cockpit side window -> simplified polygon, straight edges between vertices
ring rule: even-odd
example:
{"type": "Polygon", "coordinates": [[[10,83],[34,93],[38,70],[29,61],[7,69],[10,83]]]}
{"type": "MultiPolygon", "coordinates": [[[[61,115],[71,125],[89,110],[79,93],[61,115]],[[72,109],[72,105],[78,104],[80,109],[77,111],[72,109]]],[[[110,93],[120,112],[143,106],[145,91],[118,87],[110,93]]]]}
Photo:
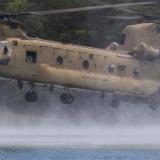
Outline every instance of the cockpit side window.
{"type": "Polygon", "coordinates": [[[2,55],[7,56],[11,56],[12,52],[12,50],[8,43],[8,42],[5,41],[1,41],[0,44],[0,51],[2,55]]]}
{"type": "Polygon", "coordinates": [[[4,55],[8,55],[8,50],[7,46],[5,46],[3,52],[4,55]]]}
{"type": "Polygon", "coordinates": [[[8,65],[10,61],[10,57],[12,54],[12,49],[9,43],[7,42],[9,41],[0,41],[0,65],[3,66],[1,65],[5,66],[8,65]]]}

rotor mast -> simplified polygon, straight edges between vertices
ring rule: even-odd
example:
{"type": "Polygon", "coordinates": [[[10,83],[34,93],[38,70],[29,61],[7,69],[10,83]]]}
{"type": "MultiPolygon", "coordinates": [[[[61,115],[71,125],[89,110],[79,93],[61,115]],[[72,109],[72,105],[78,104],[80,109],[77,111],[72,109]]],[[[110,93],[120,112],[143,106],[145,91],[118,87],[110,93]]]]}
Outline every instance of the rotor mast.
{"type": "Polygon", "coordinates": [[[0,21],[0,40],[4,40],[8,38],[16,37],[17,38],[26,39],[27,37],[27,35],[25,29],[19,24],[12,22],[0,21]]]}

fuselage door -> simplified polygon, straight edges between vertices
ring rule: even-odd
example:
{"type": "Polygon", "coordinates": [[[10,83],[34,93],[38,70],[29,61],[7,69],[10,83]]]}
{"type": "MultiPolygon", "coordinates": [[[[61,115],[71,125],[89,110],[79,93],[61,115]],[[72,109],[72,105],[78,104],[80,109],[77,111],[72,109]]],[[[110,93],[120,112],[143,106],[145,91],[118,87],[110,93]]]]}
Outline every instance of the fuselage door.
{"type": "Polygon", "coordinates": [[[16,56],[17,61],[19,68],[18,66],[19,73],[21,77],[26,79],[27,80],[35,80],[38,74],[38,59],[39,47],[34,45],[33,46],[31,45],[26,45],[21,47],[23,47],[23,52],[22,52],[16,56]]]}
{"type": "Polygon", "coordinates": [[[33,78],[37,76],[38,72],[37,70],[38,68],[38,59],[39,47],[37,46],[25,46],[25,64],[27,71],[28,69],[28,74],[32,76],[33,78]]]}

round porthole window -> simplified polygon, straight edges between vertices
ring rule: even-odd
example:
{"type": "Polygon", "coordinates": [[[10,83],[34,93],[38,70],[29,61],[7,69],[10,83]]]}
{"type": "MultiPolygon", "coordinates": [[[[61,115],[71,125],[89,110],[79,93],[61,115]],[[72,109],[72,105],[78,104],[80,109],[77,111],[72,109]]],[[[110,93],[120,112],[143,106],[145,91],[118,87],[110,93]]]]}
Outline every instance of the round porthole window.
{"type": "Polygon", "coordinates": [[[83,67],[84,69],[88,69],[90,65],[88,61],[86,59],[83,63],[83,67]]]}
{"type": "Polygon", "coordinates": [[[64,61],[62,57],[60,56],[58,57],[57,58],[57,64],[59,65],[63,65],[64,61]]]}
{"type": "Polygon", "coordinates": [[[141,72],[140,73],[140,69],[136,68],[133,70],[133,74],[137,77],[139,76],[141,72]]]}
{"type": "Polygon", "coordinates": [[[115,65],[111,64],[109,64],[108,67],[108,71],[111,73],[113,73],[115,69],[115,65]]]}

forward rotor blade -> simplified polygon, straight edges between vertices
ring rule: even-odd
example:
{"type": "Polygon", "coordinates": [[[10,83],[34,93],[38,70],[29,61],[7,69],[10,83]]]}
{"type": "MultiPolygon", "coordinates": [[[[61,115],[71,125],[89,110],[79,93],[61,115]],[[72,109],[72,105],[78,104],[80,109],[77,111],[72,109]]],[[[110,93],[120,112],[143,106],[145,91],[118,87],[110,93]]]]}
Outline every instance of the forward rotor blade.
{"type": "Polygon", "coordinates": [[[0,18],[9,17],[10,17],[11,14],[9,13],[4,12],[0,11],[0,18]]]}
{"type": "Polygon", "coordinates": [[[39,16],[55,14],[70,13],[77,12],[86,11],[97,10],[111,8],[118,8],[123,7],[136,6],[143,5],[156,4],[159,2],[155,1],[151,1],[149,2],[145,2],[129,3],[116,4],[96,6],[83,7],[77,8],[65,9],[53,10],[45,11],[29,12],[25,12],[17,13],[13,14],[13,16],[26,15],[34,15],[39,16]]]}
{"type": "Polygon", "coordinates": [[[119,20],[133,20],[142,19],[144,17],[138,16],[106,16],[108,17],[104,17],[108,19],[119,20]]]}

